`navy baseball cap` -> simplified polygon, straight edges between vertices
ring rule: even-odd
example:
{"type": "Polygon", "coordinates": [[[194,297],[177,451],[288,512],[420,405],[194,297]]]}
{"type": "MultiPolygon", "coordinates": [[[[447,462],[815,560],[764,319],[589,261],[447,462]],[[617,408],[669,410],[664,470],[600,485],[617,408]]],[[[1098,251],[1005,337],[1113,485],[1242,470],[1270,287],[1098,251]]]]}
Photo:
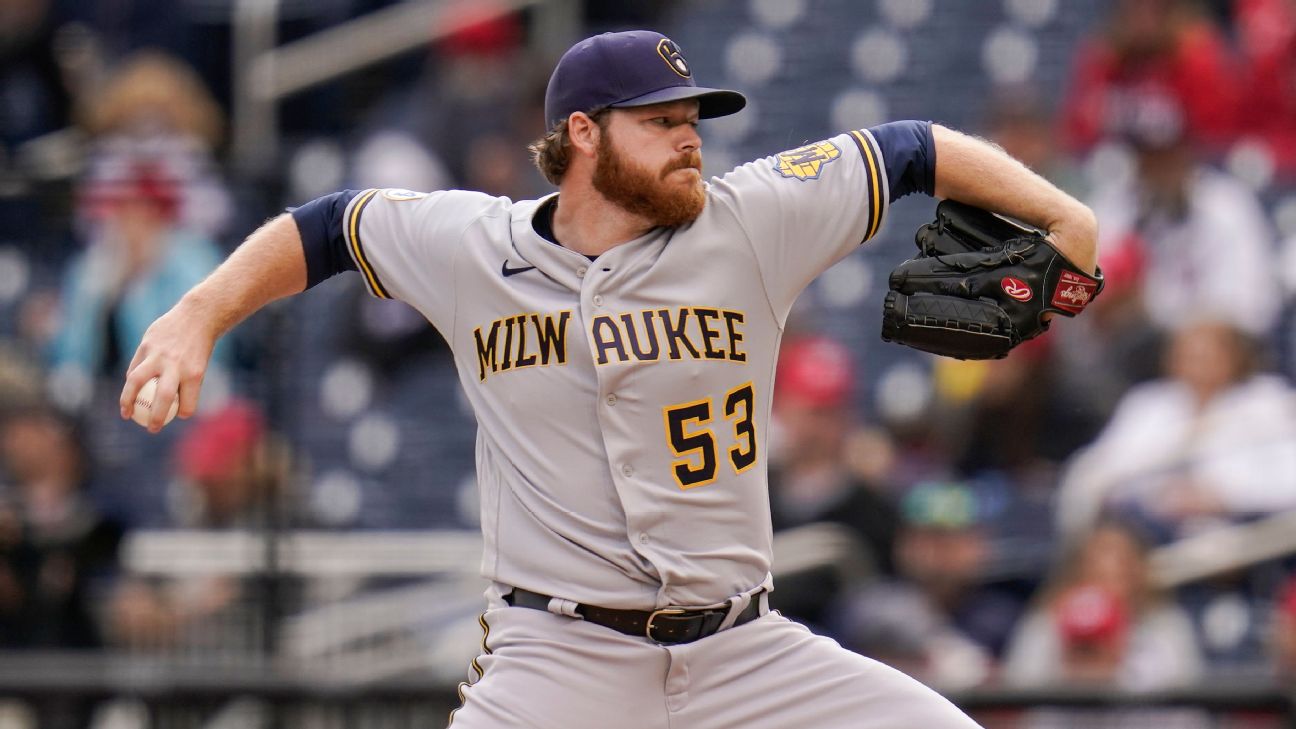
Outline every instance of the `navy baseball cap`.
{"type": "Polygon", "coordinates": [[[546,128],[551,129],[577,111],[589,113],[604,108],[633,107],[686,99],[698,99],[700,118],[712,118],[736,113],[746,105],[746,97],[735,91],[697,86],[690,67],[676,44],[661,34],[646,29],[602,34],[580,41],[563,55],[550,78],[545,97],[546,128]]]}

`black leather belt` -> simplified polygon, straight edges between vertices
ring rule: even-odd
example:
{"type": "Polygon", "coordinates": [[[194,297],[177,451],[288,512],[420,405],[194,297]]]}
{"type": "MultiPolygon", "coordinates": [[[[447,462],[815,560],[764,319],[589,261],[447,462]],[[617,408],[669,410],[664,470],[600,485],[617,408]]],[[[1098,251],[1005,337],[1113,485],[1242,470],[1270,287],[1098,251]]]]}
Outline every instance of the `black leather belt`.
{"type": "MultiPolygon", "coordinates": [[[[678,608],[666,608],[650,611],[606,608],[579,603],[575,611],[586,620],[628,635],[646,637],[659,644],[670,645],[688,643],[715,634],[729,611],[724,608],[689,610],[678,608]]],[[[547,611],[551,597],[515,587],[504,599],[508,605],[547,611]]],[[[742,625],[760,616],[761,592],[754,594],[748,606],[739,613],[733,626],[742,625]]]]}

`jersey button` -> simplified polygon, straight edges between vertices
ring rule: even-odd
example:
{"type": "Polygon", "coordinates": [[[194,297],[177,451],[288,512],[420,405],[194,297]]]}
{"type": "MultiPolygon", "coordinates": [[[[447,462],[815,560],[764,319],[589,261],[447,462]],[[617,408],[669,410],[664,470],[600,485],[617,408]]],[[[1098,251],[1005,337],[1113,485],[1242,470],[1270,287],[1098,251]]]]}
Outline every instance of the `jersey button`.
{"type": "Polygon", "coordinates": [[[588,268],[584,266],[580,266],[582,267],[577,268],[575,272],[578,278],[582,278],[587,274],[588,268]]]}
{"type": "Polygon", "coordinates": [[[592,303],[596,306],[602,306],[603,302],[603,298],[599,295],[594,295],[592,298],[592,303]]]}
{"type": "Polygon", "coordinates": [[[639,533],[638,538],[639,543],[645,545],[649,543],[649,536],[645,533],[639,533]]]}
{"type": "Polygon", "coordinates": [[[616,394],[611,394],[607,396],[606,401],[607,405],[611,407],[616,405],[618,401],[616,394]]]}
{"type": "Polygon", "coordinates": [[[628,464],[624,464],[621,469],[622,474],[627,477],[633,476],[634,470],[632,466],[628,464]]]}

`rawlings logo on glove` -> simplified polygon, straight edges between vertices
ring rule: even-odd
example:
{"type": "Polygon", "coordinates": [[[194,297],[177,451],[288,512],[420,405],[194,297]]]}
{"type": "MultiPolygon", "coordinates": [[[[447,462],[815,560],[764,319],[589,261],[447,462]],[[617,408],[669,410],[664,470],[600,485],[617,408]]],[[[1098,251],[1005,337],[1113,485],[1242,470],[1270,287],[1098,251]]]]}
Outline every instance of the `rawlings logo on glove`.
{"type": "Polygon", "coordinates": [[[1008,276],[1001,281],[1001,286],[1006,294],[1016,300],[1022,302],[1029,301],[1033,295],[1032,289],[1024,282],[1018,279],[1008,276]]]}
{"type": "Polygon", "coordinates": [[[1096,281],[1086,276],[1068,271],[1063,271],[1059,286],[1053,300],[1053,305],[1075,314],[1079,314],[1097,292],[1102,283],[1100,279],[1096,281]]]}
{"type": "Polygon", "coordinates": [[[884,303],[882,338],[933,353],[961,359],[1004,358],[1013,347],[1048,330],[1047,312],[1074,317],[1104,288],[1101,271],[1092,277],[1074,266],[1039,231],[1021,226],[979,208],[947,200],[938,204],[936,221],[921,227],[914,238],[921,255],[899,265],[889,276],[889,290],[884,303]]]}

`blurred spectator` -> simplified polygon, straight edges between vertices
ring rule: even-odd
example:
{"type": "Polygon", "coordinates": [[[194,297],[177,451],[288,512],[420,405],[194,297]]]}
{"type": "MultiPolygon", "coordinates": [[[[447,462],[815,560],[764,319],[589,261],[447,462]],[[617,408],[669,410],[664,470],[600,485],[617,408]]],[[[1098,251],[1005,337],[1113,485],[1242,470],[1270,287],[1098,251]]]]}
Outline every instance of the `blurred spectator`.
{"type": "Polygon", "coordinates": [[[0,0],[0,161],[6,156],[3,152],[36,136],[62,128],[67,124],[70,110],[69,93],[55,54],[54,27],[50,11],[51,0],[0,0]]]}
{"type": "Polygon", "coordinates": [[[271,443],[266,437],[264,420],[259,410],[247,401],[233,400],[221,410],[196,421],[177,444],[174,466],[181,482],[188,487],[179,516],[183,527],[208,529],[253,528],[264,524],[266,500],[277,496],[282,474],[274,473],[282,464],[273,462],[269,450],[271,443]]]}
{"type": "Polygon", "coordinates": [[[1233,0],[1235,26],[1245,65],[1244,85],[1246,89],[1245,108],[1251,112],[1243,116],[1244,132],[1255,135],[1265,143],[1282,173],[1289,181],[1296,180],[1296,0],[1233,0]]]}
{"type": "Polygon", "coordinates": [[[0,424],[0,455],[5,481],[4,499],[0,512],[0,624],[0,644],[12,648],[89,648],[101,646],[97,609],[100,597],[94,590],[114,572],[121,528],[101,515],[85,493],[90,474],[82,439],[68,420],[47,409],[22,409],[9,414],[0,424]]]}
{"type": "Polygon", "coordinates": [[[1230,142],[1238,126],[1239,100],[1236,66],[1218,29],[1192,0],[1117,0],[1101,31],[1086,41],[1076,55],[1069,92],[1063,102],[1062,125],[1068,144],[1077,151],[1086,151],[1111,134],[1129,112],[1131,98],[1159,98],[1184,110],[1185,137],[1195,144],[1203,143],[1217,149],[1230,142]]]}
{"type": "Polygon", "coordinates": [[[897,513],[894,505],[877,491],[876,484],[862,483],[843,461],[845,443],[855,424],[851,406],[852,384],[857,376],[847,349],[836,340],[813,335],[788,343],[782,349],[777,373],[773,412],[777,430],[771,493],[776,529],[820,521],[833,521],[855,529],[883,570],[889,572],[897,513]]]}
{"type": "MultiPolygon", "coordinates": [[[[105,375],[116,379],[124,370],[145,329],[225,257],[213,238],[228,216],[228,196],[214,170],[211,152],[220,139],[223,123],[220,111],[198,77],[183,61],[161,53],[145,51],[127,58],[110,76],[87,105],[81,122],[92,136],[77,212],[86,247],[66,267],[53,339],[45,344],[52,365],[81,377],[105,375]]],[[[217,347],[217,365],[228,363],[229,344],[223,343],[217,347]]],[[[43,318],[34,303],[24,314],[35,322],[43,318]]]]}
{"type": "Polygon", "coordinates": [[[156,51],[141,51],[127,58],[113,73],[98,97],[92,100],[85,122],[88,131],[98,138],[133,138],[143,141],[159,137],[185,139],[204,149],[213,149],[221,140],[223,132],[222,114],[202,81],[181,59],[156,51]]]}
{"type": "Polygon", "coordinates": [[[996,659],[1021,611],[1021,604],[1013,595],[982,583],[992,550],[986,531],[985,505],[971,484],[927,482],[910,489],[901,503],[902,527],[896,539],[895,564],[900,579],[867,586],[846,597],[835,612],[832,630],[847,647],[896,666],[931,684],[951,688],[977,685],[991,676],[996,659]]]}
{"type": "MultiPolygon", "coordinates": [[[[182,60],[158,51],[140,51],[124,60],[110,75],[100,93],[89,101],[82,123],[92,137],[87,177],[93,187],[105,178],[110,182],[117,176],[116,169],[130,161],[145,158],[176,185],[174,218],[180,226],[208,236],[222,233],[231,213],[230,199],[212,158],[223,136],[224,122],[223,113],[197,74],[182,60]]],[[[93,219],[95,209],[87,210],[93,219]]]]}
{"type": "MultiPolygon", "coordinates": [[[[180,195],[179,183],[154,164],[132,160],[123,160],[113,176],[92,181],[85,192],[85,202],[100,223],[86,249],[69,264],[62,293],[61,322],[50,352],[54,366],[73,366],[88,374],[118,375],[124,371],[146,328],[178,301],[187,290],[202,280],[224,257],[213,241],[180,226],[177,215],[180,195]]],[[[217,362],[225,358],[218,353],[217,362]]]]}
{"type": "MultiPolygon", "coordinates": [[[[770,476],[770,496],[775,532],[813,524],[828,523],[844,526],[869,554],[860,556],[885,573],[891,572],[891,557],[897,519],[895,507],[876,485],[862,481],[845,461],[845,445],[853,424],[850,405],[851,385],[856,378],[847,349],[832,339],[815,336],[792,341],[782,348],[777,375],[773,411],[777,432],[774,460],[770,476]]],[[[835,570],[818,570],[779,578],[779,588],[773,595],[774,606],[790,617],[821,626],[824,609],[846,585],[839,582],[835,570]]]]}
{"type": "Polygon", "coordinates": [[[525,145],[542,125],[541,114],[534,113],[531,98],[543,94],[544,80],[537,72],[544,65],[532,63],[526,56],[524,28],[518,14],[505,12],[501,4],[492,0],[455,0],[445,3],[444,22],[457,28],[434,44],[421,74],[412,81],[392,86],[386,98],[367,113],[368,127],[385,132],[394,128],[410,131],[433,150],[437,158],[443,160],[453,179],[463,181],[473,173],[472,143],[478,136],[495,135],[518,139],[512,146],[523,164],[525,145]],[[517,129],[527,130],[519,139],[517,129]]]}
{"type": "Polygon", "coordinates": [[[1002,680],[1012,686],[1096,684],[1135,690],[1152,690],[1192,684],[1201,674],[1202,666],[1190,620],[1175,604],[1153,590],[1148,573],[1147,545],[1135,531],[1113,521],[1099,525],[1078,544],[1035,607],[1018,625],[1005,658],[1002,680]]]}
{"type": "MultiPolygon", "coordinates": [[[[267,509],[284,495],[288,464],[282,446],[267,434],[261,414],[247,402],[234,401],[219,412],[198,418],[176,444],[175,467],[182,492],[176,496],[177,526],[193,529],[250,529],[262,526],[272,517],[267,509]]],[[[188,649],[252,652],[261,644],[262,636],[257,626],[258,614],[249,594],[255,585],[230,575],[205,575],[164,583],[135,578],[124,581],[111,606],[113,637],[118,644],[137,649],[160,648],[176,651],[188,649]]]]}
{"type": "Polygon", "coordinates": [[[1145,520],[1171,537],[1221,520],[1296,508],[1296,392],[1282,377],[1257,373],[1255,344],[1230,324],[1205,321],[1181,329],[1174,335],[1165,360],[1165,378],[1131,389],[1098,439],[1071,461],[1059,491],[1058,524],[1064,535],[1079,535],[1105,510],[1118,510],[1145,520]]]}
{"type": "Polygon", "coordinates": [[[971,476],[990,473],[1001,474],[1022,489],[1037,487],[1051,491],[1060,464],[1098,432],[1102,419],[1092,403],[1079,400],[1074,393],[1059,385],[1051,334],[1023,344],[1003,360],[974,362],[940,359],[934,364],[940,411],[935,418],[959,472],[971,476]]]}
{"type": "MultiPolygon", "coordinates": [[[[1281,295],[1274,269],[1275,245],[1267,217],[1256,195],[1242,181],[1199,163],[1199,147],[1186,133],[1182,107],[1158,98],[1127,99],[1128,115],[1121,130],[1137,155],[1137,174],[1131,178],[1101,185],[1091,203],[1100,225],[1101,264],[1109,281],[1106,293],[1095,302],[1104,320],[1113,308],[1128,307],[1158,329],[1168,329],[1205,314],[1224,319],[1259,337],[1271,332],[1280,309],[1281,295]]],[[[1124,321],[1124,328],[1137,326],[1137,321],[1124,321]]]]}
{"type": "Polygon", "coordinates": [[[0,339],[0,421],[12,414],[30,410],[38,406],[43,398],[44,374],[36,357],[20,348],[0,339]]]}
{"type": "MultiPolygon", "coordinates": [[[[0,422],[0,458],[5,486],[0,504],[0,646],[9,649],[88,650],[102,647],[101,606],[115,573],[122,531],[119,525],[104,517],[86,495],[91,474],[81,435],[69,420],[51,411],[37,407],[14,410],[0,422]]],[[[88,726],[93,706],[82,699],[61,698],[35,701],[31,706],[38,729],[61,729],[88,726]]]]}

